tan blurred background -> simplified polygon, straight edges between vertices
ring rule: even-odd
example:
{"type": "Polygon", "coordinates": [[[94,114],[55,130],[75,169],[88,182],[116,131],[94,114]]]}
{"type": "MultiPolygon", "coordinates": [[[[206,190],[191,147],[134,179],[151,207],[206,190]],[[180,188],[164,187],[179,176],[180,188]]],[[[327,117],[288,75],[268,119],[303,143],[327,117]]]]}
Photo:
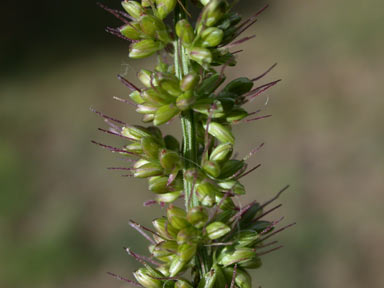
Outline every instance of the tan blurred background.
{"type": "MultiPolygon", "coordinates": [[[[145,242],[129,228],[127,222],[132,218],[148,226],[152,218],[162,213],[159,208],[143,208],[142,202],[151,198],[144,181],[123,178],[104,169],[122,163],[119,158],[90,144],[91,138],[110,144],[121,144],[121,140],[98,133],[96,129],[104,123],[87,109],[91,106],[131,123],[140,123],[132,107],[113,101],[112,96],[126,97],[128,92],[116,79],[116,74],[121,72],[132,80],[139,67],[151,65],[148,61],[132,61],[127,58],[128,44],[103,32],[103,27],[119,23],[96,6],[94,1],[6,1],[2,4],[0,68],[0,288],[128,287],[105,274],[107,270],[128,276],[138,265],[121,249],[124,245],[145,253],[145,242]]],[[[384,60],[383,53],[384,3],[378,0],[320,1],[291,0],[287,1],[268,1],[272,6],[252,29],[257,38],[242,46],[246,51],[239,55],[237,68],[228,70],[229,78],[242,75],[255,76],[277,61],[279,65],[265,80],[282,78],[283,82],[248,107],[251,112],[269,101],[266,110],[273,118],[236,127],[237,150],[241,156],[263,141],[267,146],[249,162],[263,164],[263,168],[243,180],[249,190],[247,199],[266,200],[288,183],[292,188],[281,197],[282,209],[272,217],[286,216],[285,223],[297,221],[298,225],[278,236],[286,248],[264,258],[264,267],[254,272],[255,284],[271,288],[299,288],[384,287],[384,231],[383,227],[384,173],[384,94],[384,60]]],[[[267,1],[243,1],[237,6],[240,12],[248,16],[267,1]]],[[[119,7],[119,0],[104,0],[110,7],[119,7]]],[[[167,129],[178,130],[177,123],[167,129]]]]}

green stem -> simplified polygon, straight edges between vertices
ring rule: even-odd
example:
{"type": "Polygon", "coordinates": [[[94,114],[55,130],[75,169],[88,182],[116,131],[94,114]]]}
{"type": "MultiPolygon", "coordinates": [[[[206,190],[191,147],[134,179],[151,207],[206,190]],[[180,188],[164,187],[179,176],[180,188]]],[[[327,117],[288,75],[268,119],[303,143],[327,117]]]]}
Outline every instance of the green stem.
{"type": "MultiPolygon", "coordinates": [[[[197,154],[198,148],[196,130],[196,125],[195,112],[191,109],[182,113],[181,114],[181,122],[183,138],[183,145],[184,169],[183,174],[188,169],[196,166],[197,160],[198,159],[197,154]]],[[[174,42],[174,59],[176,76],[180,79],[189,72],[189,58],[187,57],[185,48],[181,45],[180,40],[176,39],[174,42]]],[[[208,271],[209,263],[207,252],[205,247],[200,247],[195,258],[194,262],[198,272],[196,275],[199,283],[203,277],[208,271]]],[[[194,194],[194,184],[184,178],[184,184],[185,206],[187,211],[191,208],[200,205],[195,192],[194,194]]],[[[186,18],[183,8],[178,4],[175,11],[175,24],[180,20],[186,18]]],[[[180,0],[181,4],[186,8],[186,0],[180,0]]]]}
{"type": "MultiPolygon", "coordinates": [[[[191,109],[190,111],[182,112],[181,121],[183,136],[183,155],[185,160],[184,171],[189,168],[194,167],[197,160],[196,141],[196,130],[194,118],[194,113],[191,109]]],[[[193,183],[184,179],[185,204],[187,210],[190,208],[198,205],[198,201],[196,197],[195,193],[193,193],[193,183]]]]}
{"type": "MultiPolygon", "coordinates": [[[[195,116],[193,110],[182,112],[181,117],[181,122],[183,137],[183,156],[185,160],[184,171],[194,166],[197,161],[197,152],[196,129],[195,116]]],[[[186,56],[186,52],[179,40],[174,40],[174,56],[176,76],[180,79],[189,72],[188,57],[186,56]]],[[[198,205],[198,201],[195,194],[193,191],[193,183],[184,179],[185,206],[187,210],[190,208],[198,205]]],[[[175,24],[181,19],[186,18],[183,8],[178,4],[175,11],[175,24]]],[[[182,5],[186,6],[186,0],[181,0],[182,5]]]]}

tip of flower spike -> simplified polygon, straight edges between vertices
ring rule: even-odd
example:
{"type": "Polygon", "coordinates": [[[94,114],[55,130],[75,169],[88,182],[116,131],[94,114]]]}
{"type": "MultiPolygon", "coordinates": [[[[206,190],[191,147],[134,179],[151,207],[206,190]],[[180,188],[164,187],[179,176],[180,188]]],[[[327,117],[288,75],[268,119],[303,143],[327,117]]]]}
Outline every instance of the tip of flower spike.
{"type": "Polygon", "coordinates": [[[263,148],[265,144],[266,143],[261,143],[259,146],[251,150],[248,155],[247,155],[242,159],[245,161],[246,161],[250,158],[256,153],[262,149],[260,148],[263,148]]]}
{"type": "Polygon", "coordinates": [[[293,223],[287,225],[277,230],[272,233],[267,235],[263,238],[259,239],[259,243],[260,242],[264,241],[277,234],[278,233],[279,233],[297,224],[295,223],[297,222],[293,222],[293,223]]]}
{"type": "Polygon", "coordinates": [[[117,136],[122,138],[127,139],[131,141],[135,141],[135,139],[130,138],[123,135],[122,134],[107,130],[106,129],[98,128],[99,131],[112,135],[117,136]]]}
{"type": "Polygon", "coordinates": [[[125,78],[122,75],[118,74],[117,77],[124,85],[133,91],[140,91],[140,89],[134,85],[134,84],[130,82],[125,78]]]}
{"type": "Polygon", "coordinates": [[[233,52],[230,53],[233,55],[240,53],[244,51],[243,49],[239,49],[241,50],[237,50],[233,52]]]}
{"type": "Polygon", "coordinates": [[[139,105],[127,99],[123,99],[119,97],[115,96],[113,96],[113,99],[120,102],[124,103],[129,104],[137,108],[138,106],[139,105]]]}
{"type": "Polygon", "coordinates": [[[133,40],[128,38],[121,34],[119,30],[115,28],[108,27],[104,29],[106,30],[105,31],[110,34],[127,41],[133,42],[133,40]]]}
{"type": "Polygon", "coordinates": [[[109,120],[122,125],[125,125],[128,124],[124,122],[109,116],[104,114],[101,112],[97,110],[92,107],[90,107],[89,110],[95,113],[101,117],[105,119],[109,120]]]}
{"type": "Polygon", "coordinates": [[[263,208],[279,198],[283,192],[285,192],[290,186],[291,185],[287,185],[279,191],[274,197],[263,204],[262,203],[261,208],[263,208]]]}
{"type": "Polygon", "coordinates": [[[269,214],[275,210],[283,206],[281,205],[283,204],[280,204],[276,206],[263,213],[259,216],[251,221],[254,222],[254,223],[261,219],[263,217],[269,214]]]}
{"type": "MultiPolygon", "coordinates": [[[[223,47],[228,48],[234,47],[234,46],[242,44],[256,37],[256,35],[250,35],[252,36],[248,36],[232,42],[228,44],[223,46],[223,47]]],[[[233,52],[232,54],[234,54],[233,52]]]]}
{"type": "Polygon", "coordinates": [[[265,119],[273,116],[270,114],[267,115],[265,115],[249,119],[246,119],[242,122],[249,122],[265,119]]]}
{"type": "Polygon", "coordinates": [[[274,63],[273,65],[260,75],[250,80],[253,81],[254,81],[254,82],[264,77],[265,76],[272,70],[276,67],[278,63],[274,63]]]}
{"type": "Polygon", "coordinates": [[[127,24],[130,22],[126,19],[132,19],[132,17],[131,17],[127,14],[118,10],[112,9],[103,4],[99,2],[96,2],[96,5],[108,12],[114,16],[118,19],[127,24]]]}
{"type": "Polygon", "coordinates": [[[278,79],[278,80],[273,81],[262,85],[256,88],[255,88],[243,96],[246,98],[246,102],[250,102],[254,100],[253,99],[259,95],[264,92],[278,83],[282,81],[282,79],[278,79]]]}
{"type": "Polygon", "coordinates": [[[121,149],[108,145],[107,145],[97,142],[93,140],[91,140],[91,143],[95,144],[112,152],[126,153],[128,154],[130,153],[126,151],[122,149],[121,149]]]}
{"type": "Polygon", "coordinates": [[[274,227],[282,221],[283,221],[285,217],[283,215],[280,219],[272,221],[269,226],[267,226],[264,230],[260,232],[260,235],[268,234],[273,228],[274,230],[274,227]]]}
{"type": "Polygon", "coordinates": [[[121,170],[128,171],[126,170],[130,171],[135,169],[136,168],[121,167],[107,167],[107,170],[121,170]]]}
{"type": "Polygon", "coordinates": [[[281,245],[279,246],[278,246],[266,251],[262,251],[262,252],[255,254],[260,257],[261,256],[265,255],[280,249],[284,247],[285,246],[281,245]]]}
{"type": "Polygon", "coordinates": [[[134,281],[118,275],[111,272],[107,272],[107,274],[117,279],[128,283],[134,286],[139,287],[143,287],[140,284],[134,281]]]}
{"type": "Polygon", "coordinates": [[[239,179],[244,177],[251,173],[260,167],[261,167],[262,164],[259,164],[249,170],[240,175],[235,178],[238,179],[239,179]]]}
{"type": "Polygon", "coordinates": [[[238,26],[238,29],[243,29],[240,34],[246,30],[251,26],[257,21],[256,17],[257,17],[267,9],[271,5],[267,4],[265,6],[258,11],[253,15],[246,20],[238,26]]]}

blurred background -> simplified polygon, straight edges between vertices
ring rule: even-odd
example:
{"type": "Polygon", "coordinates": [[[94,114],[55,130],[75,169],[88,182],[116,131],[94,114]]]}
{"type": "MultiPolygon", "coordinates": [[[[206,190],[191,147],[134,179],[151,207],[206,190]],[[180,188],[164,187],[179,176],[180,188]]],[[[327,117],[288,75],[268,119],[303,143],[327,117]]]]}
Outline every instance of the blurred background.
{"type": "MultiPolygon", "coordinates": [[[[138,266],[121,248],[127,246],[145,253],[145,241],[128,226],[128,220],[133,218],[145,225],[163,212],[157,207],[144,208],[141,203],[151,198],[144,181],[123,177],[104,168],[122,163],[120,158],[91,144],[91,139],[114,145],[122,144],[121,140],[103,135],[96,128],[104,126],[103,121],[88,110],[90,106],[128,122],[138,124],[140,120],[132,108],[113,100],[112,96],[127,97],[128,91],[115,77],[119,72],[133,81],[139,68],[151,66],[150,61],[132,61],[127,58],[129,44],[104,32],[105,27],[119,24],[112,16],[96,6],[94,0],[78,1],[41,0],[37,1],[2,1],[0,66],[0,288],[129,287],[107,275],[108,271],[128,276],[138,266]]],[[[243,179],[249,193],[244,200],[256,199],[262,202],[270,198],[287,183],[292,186],[279,200],[283,207],[271,219],[285,215],[285,224],[296,220],[299,224],[278,236],[286,248],[264,257],[264,267],[254,272],[255,287],[292,288],[384,287],[384,249],[383,209],[384,193],[384,83],[383,30],[384,24],[384,3],[379,0],[270,1],[271,6],[247,34],[257,34],[255,39],[241,46],[246,50],[238,56],[238,67],[227,70],[229,79],[239,76],[257,76],[276,61],[280,64],[264,81],[282,78],[282,82],[248,107],[251,112],[268,102],[265,108],[274,117],[235,127],[238,155],[243,155],[262,142],[267,144],[250,162],[263,164],[262,169],[243,179]]],[[[236,8],[247,17],[267,2],[262,0],[242,1],[236,8]]],[[[179,128],[176,122],[165,129],[179,135],[179,128]]],[[[111,7],[119,7],[119,0],[104,0],[111,7]]]]}

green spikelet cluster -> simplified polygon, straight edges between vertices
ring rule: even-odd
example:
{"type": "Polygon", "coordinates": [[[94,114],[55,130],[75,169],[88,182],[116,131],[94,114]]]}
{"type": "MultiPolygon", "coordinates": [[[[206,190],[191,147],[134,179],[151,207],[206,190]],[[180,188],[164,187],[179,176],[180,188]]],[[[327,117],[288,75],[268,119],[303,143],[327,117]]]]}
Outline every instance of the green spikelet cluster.
{"type": "Polygon", "coordinates": [[[276,84],[277,80],[254,88],[254,83],[271,70],[273,66],[261,75],[252,79],[245,77],[234,79],[222,85],[226,79],[223,68],[237,64],[231,48],[248,40],[253,37],[237,38],[254,23],[259,12],[242,22],[240,16],[232,11],[232,5],[225,0],[205,0],[188,2],[184,0],[146,0],[138,1],[126,0],[122,2],[123,12],[103,7],[124,22],[123,26],[116,29],[107,28],[109,32],[129,41],[129,57],[135,59],[157,54],[157,63],[152,71],[144,69],[140,70],[137,76],[142,85],[138,88],[122,76],[118,77],[131,91],[127,100],[133,103],[146,125],[129,125],[96,111],[110,126],[109,130],[99,129],[105,132],[122,137],[127,142],[120,148],[94,142],[102,147],[130,158],[135,163],[130,167],[113,167],[109,169],[128,171],[132,177],[148,178],[148,189],[156,195],[152,202],[166,207],[166,215],[152,221],[153,228],[147,228],[131,221],[131,226],[143,235],[150,243],[149,249],[150,257],[138,255],[128,248],[128,253],[144,265],[133,274],[135,281],[115,276],[135,286],[150,288],[196,287],[201,288],[252,288],[252,282],[247,270],[259,268],[261,264],[260,256],[280,248],[275,241],[265,242],[269,238],[291,225],[275,230],[276,221],[267,221],[262,218],[282,205],[265,210],[280,194],[262,205],[255,201],[241,207],[235,203],[234,197],[245,194],[245,188],[240,181],[242,177],[253,171],[257,166],[247,171],[247,158],[239,159],[234,156],[235,137],[232,132],[232,125],[268,117],[264,115],[249,119],[258,112],[248,113],[243,106],[255,97],[276,84]],[[180,142],[173,135],[163,135],[159,127],[175,118],[180,118],[184,138],[180,142]],[[194,21],[187,9],[192,4],[202,10],[194,21]],[[179,206],[180,199],[184,199],[184,209],[179,206]]]}

